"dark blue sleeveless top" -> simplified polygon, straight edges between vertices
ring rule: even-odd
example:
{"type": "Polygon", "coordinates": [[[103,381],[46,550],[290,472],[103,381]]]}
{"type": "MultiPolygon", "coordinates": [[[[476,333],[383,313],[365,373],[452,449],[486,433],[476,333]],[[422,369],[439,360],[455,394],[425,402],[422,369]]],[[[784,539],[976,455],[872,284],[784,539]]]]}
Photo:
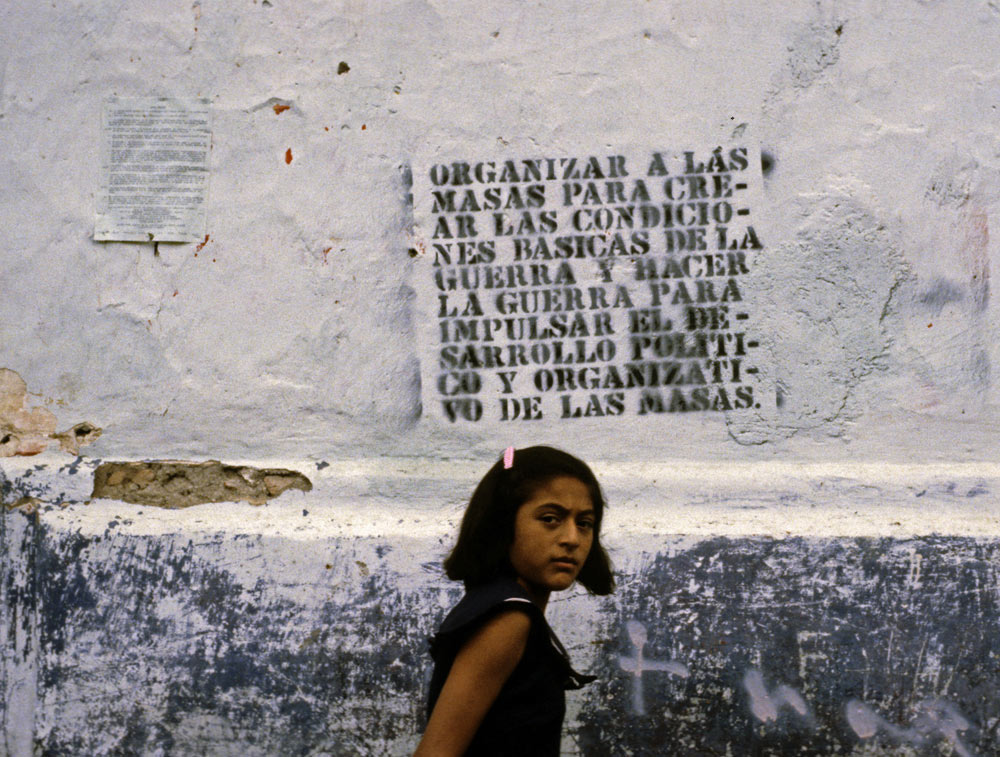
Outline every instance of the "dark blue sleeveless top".
{"type": "Polygon", "coordinates": [[[577,673],[572,669],[566,652],[548,625],[541,610],[513,578],[503,577],[493,582],[468,590],[465,596],[448,614],[431,642],[431,654],[435,665],[430,687],[427,712],[429,717],[460,649],[475,631],[499,612],[515,609],[525,612],[532,620],[524,654],[484,718],[466,753],[466,757],[558,757],[565,709],[564,690],[580,688],[595,678],[577,673]]]}

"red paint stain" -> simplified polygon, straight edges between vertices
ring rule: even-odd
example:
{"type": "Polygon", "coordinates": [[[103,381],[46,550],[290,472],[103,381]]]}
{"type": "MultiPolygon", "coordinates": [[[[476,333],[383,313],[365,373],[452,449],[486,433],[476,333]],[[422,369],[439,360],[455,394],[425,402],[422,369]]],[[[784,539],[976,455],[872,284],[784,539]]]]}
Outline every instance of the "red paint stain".
{"type": "Polygon", "coordinates": [[[196,252],[200,252],[207,244],[210,240],[210,235],[206,234],[203,241],[196,245],[196,252]]]}
{"type": "Polygon", "coordinates": [[[175,289],[172,296],[175,297],[178,295],[178,290],[175,289]]]}
{"type": "Polygon", "coordinates": [[[285,111],[290,109],[291,106],[280,104],[276,104],[272,106],[275,114],[280,114],[285,111]]]}
{"type": "Polygon", "coordinates": [[[290,164],[291,163],[293,159],[291,147],[286,150],[285,156],[285,160],[286,164],[290,164]]]}
{"type": "Polygon", "coordinates": [[[362,123],[361,130],[366,130],[366,125],[362,123]]]}
{"type": "Polygon", "coordinates": [[[931,323],[930,322],[927,326],[928,328],[932,328],[933,324],[931,323]]]}
{"type": "Polygon", "coordinates": [[[328,264],[328,260],[327,257],[329,253],[332,249],[332,247],[327,247],[322,250],[323,260],[324,265],[328,264]]]}
{"type": "Polygon", "coordinates": [[[324,130],[328,132],[329,131],[329,127],[324,127],[324,130]]]}

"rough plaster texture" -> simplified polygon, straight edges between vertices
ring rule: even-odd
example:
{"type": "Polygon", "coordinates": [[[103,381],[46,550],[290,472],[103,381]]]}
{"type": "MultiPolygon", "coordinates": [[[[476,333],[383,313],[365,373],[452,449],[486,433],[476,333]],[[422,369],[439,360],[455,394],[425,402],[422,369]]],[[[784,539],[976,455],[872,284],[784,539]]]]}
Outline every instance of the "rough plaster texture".
{"type": "MultiPolygon", "coordinates": [[[[418,356],[413,353],[404,167],[428,147],[446,158],[509,145],[512,152],[602,149],[620,142],[710,143],[746,123],[766,151],[766,208],[755,209],[766,250],[757,300],[771,354],[762,364],[781,391],[781,413],[768,423],[705,414],[687,419],[688,433],[649,444],[644,429],[611,443],[596,425],[577,428],[594,458],[772,459],[779,457],[910,460],[917,437],[921,456],[944,461],[988,459],[996,446],[996,389],[991,379],[997,311],[989,289],[999,184],[995,152],[997,10],[992,3],[778,2],[579,3],[569,6],[468,7],[465,3],[76,3],[41,6],[17,0],[3,7],[2,117],[5,283],[26,296],[3,299],[1,361],[65,414],[107,429],[89,453],[97,456],[224,459],[281,456],[316,460],[382,454],[457,457],[492,455],[499,440],[474,428],[430,436],[420,422],[418,356]],[[92,243],[101,98],[107,94],[204,96],[212,100],[213,124],[208,236],[200,245],[92,243]]],[[[559,439],[559,424],[540,429],[510,429],[511,437],[559,439]]]]}
{"type": "Polygon", "coordinates": [[[5,297],[0,298],[0,484],[4,504],[23,504],[2,523],[3,751],[7,754],[404,754],[415,742],[426,663],[422,640],[457,594],[437,572],[475,478],[507,443],[551,442],[593,460],[612,502],[606,529],[623,588],[608,601],[574,596],[555,603],[550,614],[582,668],[601,673],[600,683],[571,699],[567,752],[658,755],[671,740],[698,754],[997,754],[996,545],[1000,536],[997,305],[990,292],[1000,190],[996,141],[1000,16],[996,2],[638,2],[497,5],[450,2],[8,2],[0,8],[0,211],[5,297]],[[424,154],[470,157],[503,147],[516,156],[639,145],[723,142],[744,123],[761,145],[766,206],[754,209],[765,248],[746,294],[764,326],[761,371],[777,391],[768,413],[691,415],[668,432],[652,423],[610,434],[596,421],[494,430],[431,428],[422,421],[413,306],[408,167],[424,154]],[[196,245],[93,243],[101,99],[107,95],[209,97],[214,118],[207,237],[196,245]],[[260,505],[219,503],[174,510],[92,498],[97,467],[104,461],[221,460],[207,487],[224,487],[226,467],[297,470],[315,485],[260,505]]]}

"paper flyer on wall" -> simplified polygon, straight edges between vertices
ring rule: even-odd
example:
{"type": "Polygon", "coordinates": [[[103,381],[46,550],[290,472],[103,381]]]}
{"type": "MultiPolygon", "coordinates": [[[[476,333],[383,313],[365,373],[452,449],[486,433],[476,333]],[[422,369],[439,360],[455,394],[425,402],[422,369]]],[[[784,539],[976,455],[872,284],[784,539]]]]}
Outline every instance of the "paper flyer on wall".
{"type": "Polygon", "coordinates": [[[205,232],[205,206],[209,173],[208,160],[211,138],[209,101],[205,99],[187,99],[152,97],[109,97],[104,100],[101,142],[101,174],[93,238],[98,241],[183,242],[200,240],[205,232]]]}

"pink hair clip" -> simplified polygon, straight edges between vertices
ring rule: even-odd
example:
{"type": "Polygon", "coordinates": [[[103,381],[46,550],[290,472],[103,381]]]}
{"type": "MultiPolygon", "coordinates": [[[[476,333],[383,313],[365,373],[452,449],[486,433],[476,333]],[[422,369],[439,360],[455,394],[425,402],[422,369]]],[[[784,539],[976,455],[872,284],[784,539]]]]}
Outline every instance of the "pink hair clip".
{"type": "Polygon", "coordinates": [[[507,447],[503,454],[503,468],[508,469],[512,468],[513,464],[515,448],[512,446],[507,447]]]}

